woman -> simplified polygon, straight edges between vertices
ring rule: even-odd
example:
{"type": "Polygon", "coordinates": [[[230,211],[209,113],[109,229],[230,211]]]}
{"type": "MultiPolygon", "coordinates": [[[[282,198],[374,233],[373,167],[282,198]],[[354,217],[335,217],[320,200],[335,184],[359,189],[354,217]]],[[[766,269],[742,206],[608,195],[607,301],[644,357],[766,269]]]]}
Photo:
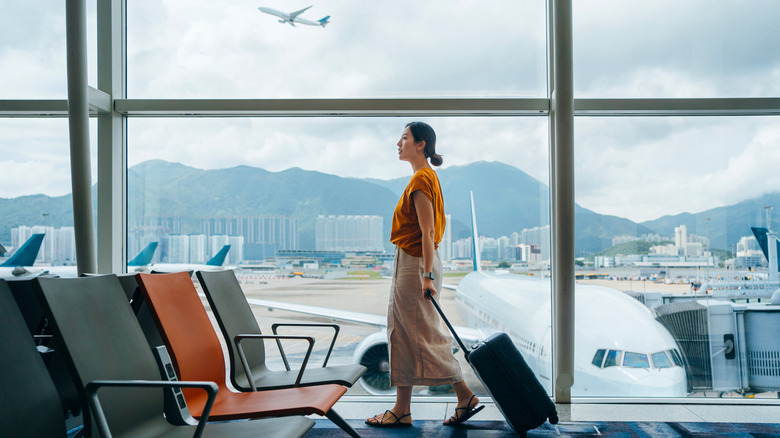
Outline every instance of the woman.
{"type": "Polygon", "coordinates": [[[393,408],[366,420],[367,425],[378,427],[409,427],[412,422],[410,408],[413,385],[434,385],[451,384],[457,394],[458,402],[455,412],[444,424],[449,425],[461,423],[484,408],[465,382],[458,362],[452,354],[452,338],[430,300],[424,296],[427,289],[434,295],[441,286],[442,267],[436,248],[442,238],[445,226],[443,199],[439,181],[430,164],[437,166],[442,164],[442,157],[435,152],[436,134],[430,126],[422,122],[412,122],[407,125],[397,145],[400,160],[410,162],[414,173],[395,209],[390,240],[396,245],[395,266],[388,309],[388,338],[390,354],[390,384],[396,386],[397,398],[393,408]]]}

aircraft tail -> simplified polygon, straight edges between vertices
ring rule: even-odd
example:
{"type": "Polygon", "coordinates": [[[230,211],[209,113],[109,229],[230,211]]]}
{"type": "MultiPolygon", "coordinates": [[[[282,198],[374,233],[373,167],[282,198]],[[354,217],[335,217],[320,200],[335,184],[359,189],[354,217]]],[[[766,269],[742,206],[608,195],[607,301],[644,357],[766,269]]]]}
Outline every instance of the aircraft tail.
{"type": "Polygon", "coordinates": [[[16,252],[0,266],[9,267],[32,266],[36,259],[44,237],[44,233],[36,233],[31,236],[16,252]]]}
{"type": "Polygon", "coordinates": [[[218,253],[207,262],[206,265],[211,266],[221,266],[223,265],[231,245],[228,244],[223,246],[218,253]]]}
{"type": "Polygon", "coordinates": [[[146,266],[150,264],[155,251],[159,243],[155,241],[156,242],[151,242],[134,258],[128,262],[128,266],[146,266]]]}
{"type": "Polygon", "coordinates": [[[472,241],[473,263],[473,271],[481,271],[481,256],[479,248],[479,243],[476,220],[473,192],[470,191],[471,210],[472,228],[472,241]]]}
{"type": "MultiPolygon", "coordinates": [[[[768,229],[763,227],[750,227],[767,261],[769,261],[769,256],[768,235],[768,229]]],[[[780,254],[780,241],[775,240],[777,250],[776,254],[780,254]]],[[[780,257],[778,260],[778,270],[780,270],[780,257]]]]}
{"type": "Polygon", "coordinates": [[[318,21],[322,27],[325,27],[328,23],[329,25],[329,20],[330,16],[328,15],[318,21]]]}

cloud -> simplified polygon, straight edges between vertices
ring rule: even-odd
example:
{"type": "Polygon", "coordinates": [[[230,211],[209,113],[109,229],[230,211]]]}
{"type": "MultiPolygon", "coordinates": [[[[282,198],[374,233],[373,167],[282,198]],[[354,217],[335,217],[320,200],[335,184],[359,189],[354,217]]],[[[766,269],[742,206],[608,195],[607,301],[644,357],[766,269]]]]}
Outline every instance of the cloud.
{"type": "MultiPolygon", "coordinates": [[[[0,165],[3,170],[3,183],[0,187],[0,197],[5,198],[36,194],[44,194],[52,196],[60,196],[71,192],[70,163],[68,128],[66,119],[0,119],[0,165]]],[[[96,162],[96,148],[97,120],[90,120],[90,140],[92,152],[91,166],[93,183],[96,182],[97,175],[96,162]]]]}
{"type": "Polygon", "coordinates": [[[773,158],[777,156],[780,149],[780,123],[771,118],[721,117],[679,118],[579,118],[575,127],[576,200],[583,206],[604,214],[610,214],[641,221],[654,219],[666,214],[694,212],[731,204],[767,193],[780,190],[780,178],[775,177],[773,158]],[[665,134],[648,137],[641,134],[646,128],[665,134]]]}
{"type": "MultiPolygon", "coordinates": [[[[453,2],[445,8],[429,2],[321,2],[305,13],[309,19],[332,15],[328,28],[284,25],[257,10],[256,0],[236,0],[229,3],[199,0],[159,2],[136,0],[128,3],[128,92],[130,98],[203,98],[544,96],[547,90],[545,2],[453,2]]],[[[574,3],[575,97],[777,96],[780,92],[780,48],[774,38],[780,3],[768,0],[750,1],[661,0],[625,2],[596,0],[574,3]]],[[[772,156],[777,131],[769,118],[576,118],[575,127],[577,202],[596,211],[641,220],[735,202],[754,193],[780,190],[780,184],[768,174],[772,156]]],[[[248,165],[273,170],[297,167],[345,176],[393,178],[409,174],[408,164],[396,160],[395,143],[408,117],[333,117],[325,118],[135,118],[128,121],[129,165],[156,158],[179,162],[203,169],[248,165]]],[[[1,0],[0,25],[0,98],[65,98],[64,6],[1,0]]],[[[549,183],[548,121],[543,117],[439,117],[422,119],[435,127],[446,167],[482,160],[500,161],[517,167],[543,182],[549,183]]],[[[21,173],[29,192],[61,193],[68,173],[67,126],[64,121],[0,119],[0,146],[7,163],[34,163],[48,173],[21,173]]],[[[96,83],[94,1],[89,6],[90,84],[96,83]]],[[[279,0],[265,0],[261,4],[285,11],[307,6],[279,0]]],[[[0,189],[0,197],[22,192],[0,189]]]]}
{"type": "Polygon", "coordinates": [[[606,0],[573,3],[575,88],[577,97],[702,97],[777,96],[778,84],[768,80],[780,64],[780,50],[772,30],[780,13],[780,3],[769,0],[761,0],[748,2],[733,0],[718,1],[690,0],[682,2],[673,0],[656,0],[621,2],[606,0]],[[663,82],[680,81],[679,86],[672,83],[659,86],[660,80],[649,72],[664,72],[663,82]]]}

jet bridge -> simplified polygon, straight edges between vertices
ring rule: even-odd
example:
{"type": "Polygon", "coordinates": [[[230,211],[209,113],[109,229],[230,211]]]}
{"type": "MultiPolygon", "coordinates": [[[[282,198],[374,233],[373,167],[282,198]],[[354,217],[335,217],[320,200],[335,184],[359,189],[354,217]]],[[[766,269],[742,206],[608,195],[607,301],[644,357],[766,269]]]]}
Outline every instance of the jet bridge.
{"type": "Polygon", "coordinates": [[[685,359],[690,391],[706,391],[755,393],[770,391],[780,391],[780,335],[780,304],[780,298],[771,304],[759,303],[744,304],[718,300],[692,300],[668,303],[655,307],[656,319],[666,327],[678,343],[685,359]]]}

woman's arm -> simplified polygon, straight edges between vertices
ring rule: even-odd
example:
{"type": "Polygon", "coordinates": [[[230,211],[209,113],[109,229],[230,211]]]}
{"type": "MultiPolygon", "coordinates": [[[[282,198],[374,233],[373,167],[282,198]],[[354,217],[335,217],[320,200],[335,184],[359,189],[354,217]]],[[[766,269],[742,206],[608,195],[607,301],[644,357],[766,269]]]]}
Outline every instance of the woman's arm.
{"type": "MultiPolygon", "coordinates": [[[[412,199],[414,203],[419,225],[422,233],[422,247],[424,272],[432,272],[434,256],[434,238],[435,234],[434,221],[434,214],[432,202],[421,190],[417,190],[412,193],[412,199]]],[[[425,293],[426,289],[430,289],[433,296],[437,293],[432,280],[428,278],[423,278],[422,287],[422,293],[425,298],[425,293]]]]}

